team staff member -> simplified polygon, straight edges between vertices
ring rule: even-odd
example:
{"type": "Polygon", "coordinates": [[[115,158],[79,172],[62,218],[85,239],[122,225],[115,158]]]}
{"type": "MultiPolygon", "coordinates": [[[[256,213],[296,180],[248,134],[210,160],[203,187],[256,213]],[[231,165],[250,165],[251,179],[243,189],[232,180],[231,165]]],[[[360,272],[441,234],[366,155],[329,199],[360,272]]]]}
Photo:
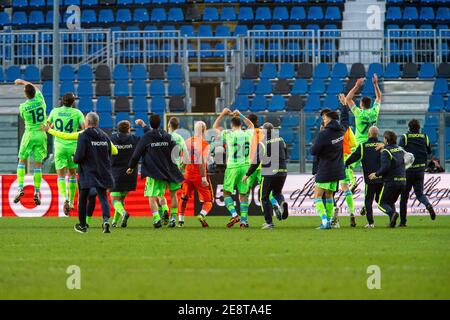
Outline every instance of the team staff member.
{"type": "Polygon", "coordinates": [[[394,228],[399,215],[396,211],[395,204],[405,187],[406,182],[405,155],[404,150],[397,145],[397,136],[394,131],[387,130],[384,134],[384,148],[381,153],[380,167],[377,171],[370,174],[369,177],[370,180],[376,180],[382,177],[383,181],[383,185],[378,204],[380,210],[388,215],[390,219],[389,227],[394,228]]]}
{"type": "Polygon", "coordinates": [[[357,149],[352,153],[345,163],[346,167],[347,167],[356,162],[361,161],[364,176],[364,180],[366,187],[364,204],[365,202],[366,216],[368,223],[364,228],[375,228],[374,222],[372,205],[374,198],[377,203],[382,189],[383,183],[381,176],[372,180],[368,179],[370,174],[377,171],[380,167],[380,151],[379,147],[381,143],[378,138],[379,133],[379,129],[373,126],[369,129],[368,134],[369,140],[359,145],[357,149]]]}
{"type": "Polygon", "coordinates": [[[177,166],[176,159],[172,159],[172,152],[176,145],[171,135],[164,130],[160,128],[161,122],[160,115],[154,114],[150,117],[150,125],[151,129],[141,138],[129,162],[127,174],[133,173],[141,157],[143,157],[141,172],[141,177],[146,179],[145,191],[144,195],[149,198],[149,203],[153,218],[153,224],[155,228],[161,228],[162,224],[161,217],[158,211],[158,205],[164,196],[166,188],[168,185],[172,198],[176,195],[176,191],[173,186],[178,185],[185,179],[177,166]]]}
{"type": "Polygon", "coordinates": [[[315,176],[315,201],[316,211],[319,215],[322,223],[318,229],[331,229],[331,221],[334,211],[334,205],[333,194],[337,189],[339,181],[345,179],[345,169],[343,157],[343,144],[345,132],[345,128],[339,123],[339,113],[332,111],[324,114],[323,119],[324,128],[319,133],[311,149],[311,154],[317,158],[317,172],[315,176]],[[322,198],[325,197],[325,205],[322,198]]]}
{"type": "Polygon", "coordinates": [[[256,161],[251,164],[243,179],[244,184],[252,175],[260,167],[262,178],[260,188],[260,201],[262,205],[265,221],[262,229],[273,229],[274,226],[272,218],[274,210],[277,215],[278,220],[287,219],[288,215],[288,207],[282,192],[287,176],[287,167],[286,163],[287,155],[287,149],[283,138],[274,135],[274,126],[270,123],[264,123],[263,128],[262,140],[258,145],[255,151],[256,155],[256,161]],[[275,206],[271,200],[271,194],[276,201],[275,206]]]}
{"type": "Polygon", "coordinates": [[[110,233],[109,227],[110,209],[107,194],[107,190],[112,188],[114,184],[111,172],[111,141],[103,131],[98,128],[99,118],[96,113],[91,112],[86,115],[85,122],[86,129],[78,136],[77,148],[73,160],[79,167],[79,198],[78,200],[79,224],[74,225],[77,232],[83,233],[87,232],[86,217],[87,204],[91,188],[96,188],[102,209],[103,221],[103,233],[110,233]]]}
{"type": "Polygon", "coordinates": [[[400,205],[400,227],[406,227],[407,217],[407,205],[411,189],[414,188],[416,199],[425,206],[429,213],[432,220],[435,220],[436,216],[433,207],[423,192],[424,180],[424,173],[427,166],[428,157],[432,154],[431,147],[428,136],[425,134],[420,132],[420,124],[418,120],[412,119],[408,125],[409,129],[408,133],[402,135],[399,140],[399,146],[404,148],[408,152],[413,154],[415,160],[411,167],[406,170],[406,186],[401,196],[400,205]]]}

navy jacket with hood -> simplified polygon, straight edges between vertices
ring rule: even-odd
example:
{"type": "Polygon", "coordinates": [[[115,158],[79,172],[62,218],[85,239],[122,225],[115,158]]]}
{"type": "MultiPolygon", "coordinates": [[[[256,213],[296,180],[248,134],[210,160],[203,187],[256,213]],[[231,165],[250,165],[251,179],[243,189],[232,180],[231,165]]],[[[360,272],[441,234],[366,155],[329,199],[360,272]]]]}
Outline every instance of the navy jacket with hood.
{"type": "Polygon", "coordinates": [[[338,120],[332,120],[323,130],[319,132],[315,141],[311,149],[311,154],[317,158],[317,171],[315,181],[319,183],[332,182],[342,180],[345,178],[345,169],[343,155],[343,143],[346,128],[340,124],[338,120]]]}
{"type": "Polygon", "coordinates": [[[114,184],[112,175],[111,174],[111,142],[107,135],[103,131],[98,128],[86,128],[78,137],[77,148],[74,156],[73,161],[79,165],[78,171],[79,175],[79,185],[81,189],[93,188],[98,187],[106,189],[112,188],[114,184]]]}
{"type": "Polygon", "coordinates": [[[141,170],[141,178],[150,177],[157,180],[162,180],[168,182],[181,183],[184,179],[184,178],[177,165],[171,160],[171,154],[176,144],[173,140],[171,135],[162,129],[151,129],[141,138],[129,162],[129,168],[135,168],[142,156],[143,160],[141,170]]]}

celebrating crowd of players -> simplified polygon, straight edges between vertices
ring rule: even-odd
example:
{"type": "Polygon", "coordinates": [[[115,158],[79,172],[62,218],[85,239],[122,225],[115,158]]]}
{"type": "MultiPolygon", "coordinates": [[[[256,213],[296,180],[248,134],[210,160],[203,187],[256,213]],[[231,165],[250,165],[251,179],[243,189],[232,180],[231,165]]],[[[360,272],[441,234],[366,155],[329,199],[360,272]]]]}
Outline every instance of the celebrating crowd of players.
{"type": "MultiPolygon", "coordinates": [[[[136,189],[138,164],[141,160],[141,177],[146,179],[144,196],[148,198],[155,228],[172,227],[184,225],[184,216],[188,201],[196,191],[202,206],[197,218],[203,227],[208,227],[206,217],[213,207],[213,194],[207,170],[211,154],[210,146],[205,139],[206,125],[202,120],[195,123],[193,136],[186,141],[178,134],[179,120],[174,117],[169,120],[167,132],[161,128],[161,117],[152,113],[148,126],[142,119],[136,119],[136,125],[143,127],[145,133],[141,138],[132,134],[129,121],[118,122],[118,132],[109,137],[99,127],[99,116],[92,111],[85,116],[74,107],[75,97],[71,92],[63,95],[61,107],[53,109],[47,120],[45,102],[41,92],[31,83],[18,79],[15,83],[23,86],[27,100],[20,107],[20,115],[25,123],[25,131],[21,142],[17,172],[18,192],[13,202],[19,202],[24,195],[25,164],[30,156],[34,161],[34,201],[37,206],[41,201],[40,186],[42,175],[42,162],[47,155],[47,132],[55,137],[55,166],[58,176],[58,192],[64,199],[64,213],[68,216],[73,209],[77,187],[79,191],[78,206],[79,222],[74,229],[81,233],[87,232],[97,196],[101,204],[103,219],[103,232],[110,233],[110,203],[108,193],[115,212],[111,226],[127,227],[130,215],[124,206],[127,194],[136,189]],[[170,192],[170,209],[165,197],[166,189],[170,192]],[[78,184],[76,179],[78,169],[78,184]]],[[[406,227],[406,209],[410,191],[413,187],[418,200],[425,205],[434,221],[435,211],[423,192],[424,172],[431,150],[428,137],[420,131],[420,123],[414,119],[409,122],[409,131],[398,139],[393,131],[384,132],[384,141],[378,140],[379,131],[376,126],[381,104],[381,93],[376,74],[372,79],[377,97],[373,105],[370,97],[362,97],[359,108],[353,100],[355,94],[363,86],[365,79],[358,79],[354,88],[346,95],[339,95],[340,105],[338,110],[321,110],[322,125],[311,149],[315,179],[314,204],[321,221],[319,229],[339,228],[338,210],[335,206],[335,193],[341,188],[350,214],[350,227],[356,226],[353,198],[353,192],[356,186],[353,171],[354,167],[361,163],[366,186],[364,207],[361,213],[367,215],[367,228],[374,228],[372,204],[375,198],[381,211],[389,215],[389,227],[395,227],[400,216],[400,226],[406,227]],[[356,135],[349,124],[349,112],[354,115],[356,135]],[[400,214],[396,209],[395,204],[400,196],[400,214]]],[[[271,123],[265,123],[258,129],[258,118],[254,115],[246,117],[239,112],[224,108],[212,127],[217,134],[216,140],[226,147],[226,167],[223,184],[225,205],[231,216],[228,229],[239,223],[241,229],[248,228],[249,191],[256,185],[260,184],[260,201],[265,220],[263,229],[274,229],[273,216],[280,220],[288,218],[288,207],[282,192],[287,174],[287,151],[285,142],[271,123]],[[222,122],[227,117],[231,117],[231,129],[223,129],[222,122]],[[239,215],[232,195],[236,189],[239,195],[239,215]]]]}

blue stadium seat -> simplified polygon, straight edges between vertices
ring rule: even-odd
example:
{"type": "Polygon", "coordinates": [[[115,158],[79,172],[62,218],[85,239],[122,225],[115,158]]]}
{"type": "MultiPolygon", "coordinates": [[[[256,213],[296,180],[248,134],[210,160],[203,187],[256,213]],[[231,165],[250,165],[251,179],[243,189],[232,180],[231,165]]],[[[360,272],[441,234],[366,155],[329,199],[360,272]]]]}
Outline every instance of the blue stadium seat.
{"type": "Polygon", "coordinates": [[[168,14],[167,20],[173,22],[180,22],[184,21],[184,16],[183,12],[181,8],[170,8],[168,14]]]}
{"type": "Polygon", "coordinates": [[[97,101],[96,107],[96,111],[99,112],[106,112],[110,113],[112,109],[111,101],[110,97],[104,96],[100,96],[97,101]]]}
{"type": "Polygon", "coordinates": [[[291,92],[292,95],[301,94],[306,94],[308,91],[308,85],[306,80],[304,79],[296,79],[295,81],[292,89],[291,92]]]}
{"type": "Polygon", "coordinates": [[[346,64],[342,63],[336,63],[333,68],[331,75],[332,78],[341,78],[339,79],[345,78],[348,76],[348,72],[346,64]]]}
{"type": "Polygon", "coordinates": [[[367,79],[364,84],[364,86],[361,93],[362,93],[363,96],[374,96],[375,94],[375,89],[373,83],[370,79],[367,79]]]}
{"type": "Polygon", "coordinates": [[[168,86],[168,95],[171,96],[184,96],[185,94],[185,89],[183,85],[182,81],[178,80],[170,80],[168,86]]]}
{"type": "Polygon", "coordinates": [[[304,8],[296,6],[291,9],[290,20],[295,21],[305,21],[306,19],[306,13],[304,8]]]}
{"type": "MultiPolygon", "coordinates": [[[[213,35],[212,26],[208,24],[203,24],[199,26],[198,31],[198,36],[201,37],[212,37],[213,35]]],[[[204,44],[203,42],[200,44],[204,44]]]]}
{"type": "Polygon", "coordinates": [[[99,113],[99,127],[102,129],[112,129],[113,127],[113,122],[112,118],[111,113],[107,112],[103,113],[99,113]]]}
{"type": "Polygon", "coordinates": [[[29,25],[33,25],[33,26],[45,24],[45,19],[42,11],[31,11],[29,17],[29,25]]]}
{"type": "Polygon", "coordinates": [[[236,109],[241,110],[249,110],[250,108],[250,103],[247,95],[240,95],[236,97],[235,104],[234,104],[236,109]]]}
{"type": "Polygon", "coordinates": [[[324,79],[320,78],[314,78],[311,85],[310,92],[312,94],[323,94],[325,91],[325,83],[324,79]]]}
{"type": "Polygon", "coordinates": [[[92,82],[83,80],[78,83],[78,88],[77,92],[78,96],[83,97],[88,97],[92,98],[94,94],[93,89],[92,82]]]}
{"type": "Polygon", "coordinates": [[[431,79],[435,77],[435,68],[434,64],[430,63],[425,63],[421,65],[420,70],[418,76],[421,79],[431,79]]]}
{"type": "Polygon", "coordinates": [[[83,7],[88,7],[97,6],[99,4],[99,0],[82,0],[82,3],[83,7]]]}
{"type": "Polygon", "coordinates": [[[429,101],[429,106],[428,110],[431,111],[439,111],[443,110],[445,105],[443,96],[439,95],[434,95],[434,94],[430,96],[429,101]]]}
{"type": "Polygon", "coordinates": [[[281,136],[287,144],[290,144],[294,143],[296,137],[296,133],[289,127],[281,127],[279,131],[280,138],[281,136]]]}
{"type": "Polygon", "coordinates": [[[374,74],[377,74],[378,77],[381,78],[384,76],[383,67],[380,63],[371,63],[369,66],[367,74],[367,78],[370,79],[372,78],[374,74]]]}
{"type": "Polygon", "coordinates": [[[238,18],[239,21],[250,21],[254,20],[254,18],[253,11],[251,7],[240,7],[238,18]]]}
{"type": "Polygon", "coordinates": [[[308,13],[308,20],[315,21],[319,21],[324,19],[322,7],[317,6],[313,6],[309,8],[308,13]]]}
{"type": "Polygon", "coordinates": [[[5,82],[5,78],[4,71],[2,67],[0,67],[0,83],[1,83],[5,82]]]}
{"type": "Polygon", "coordinates": [[[64,0],[64,6],[69,6],[73,5],[80,6],[81,2],[81,0],[64,0]]]}
{"type": "Polygon", "coordinates": [[[236,13],[234,8],[232,7],[223,7],[220,16],[220,20],[223,21],[235,21],[236,19],[236,13]]]}
{"type": "Polygon", "coordinates": [[[60,96],[62,97],[63,95],[67,93],[71,93],[75,94],[75,87],[73,82],[71,81],[62,81],[60,85],[60,96]]]}
{"type": "Polygon", "coordinates": [[[247,35],[248,29],[246,25],[237,25],[234,30],[233,34],[235,35],[233,36],[243,36],[247,35]]]}
{"type": "Polygon", "coordinates": [[[29,7],[34,8],[42,8],[46,6],[46,1],[44,0],[30,0],[29,3],[29,7]]]}
{"type": "Polygon", "coordinates": [[[112,9],[101,9],[98,16],[98,23],[105,24],[110,24],[115,22],[114,15],[112,9]]]}
{"type": "Polygon", "coordinates": [[[132,95],[133,97],[142,96],[146,97],[148,94],[147,86],[145,80],[134,80],[132,86],[132,95]]]}
{"type": "Polygon", "coordinates": [[[387,9],[386,17],[386,21],[398,21],[402,19],[402,13],[400,7],[395,7],[389,6],[387,9]]]}
{"type": "Polygon", "coordinates": [[[11,23],[9,15],[5,12],[1,11],[3,12],[0,12],[0,27],[2,27],[9,26],[11,23]]]}
{"type": "Polygon", "coordinates": [[[206,7],[203,13],[203,21],[217,21],[219,20],[219,16],[217,8],[213,7],[206,7]]]}
{"type": "Polygon", "coordinates": [[[180,27],[180,33],[182,36],[193,37],[195,35],[193,26],[191,25],[184,25],[180,27]]]}
{"type": "Polygon", "coordinates": [[[132,0],[117,0],[117,5],[120,6],[128,6],[133,4],[135,2],[132,0]]]}
{"type": "Polygon", "coordinates": [[[28,65],[25,69],[24,76],[24,80],[31,82],[39,82],[40,80],[40,72],[38,68],[34,65],[28,65]]]}
{"type": "Polygon", "coordinates": [[[258,21],[269,21],[273,18],[271,18],[271,13],[270,8],[266,7],[259,7],[256,9],[255,16],[255,20],[258,21]]]}
{"type": "MultiPolygon", "coordinates": [[[[216,28],[216,32],[215,36],[218,37],[226,38],[227,37],[231,37],[231,33],[230,29],[228,25],[218,25],[216,28]]],[[[223,45],[222,42],[221,44],[223,45]]]]}
{"type": "Polygon", "coordinates": [[[124,96],[129,96],[129,91],[128,80],[115,80],[114,87],[114,95],[115,97],[124,96]]]}
{"type": "Polygon", "coordinates": [[[147,78],[147,71],[144,65],[140,64],[133,64],[132,68],[131,69],[131,79],[134,80],[146,80],[147,78]]]}
{"type": "Polygon", "coordinates": [[[336,95],[343,92],[344,90],[344,86],[343,81],[339,78],[332,78],[327,88],[327,89],[326,93],[329,95],[336,95]]]}
{"type": "Polygon", "coordinates": [[[267,108],[267,101],[264,95],[256,95],[253,99],[251,104],[250,109],[252,112],[265,111],[267,108]]]}
{"type": "Polygon", "coordinates": [[[17,12],[17,11],[13,13],[12,20],[12,25],[15,26],[22,26],[27,24],[28,22],[26,12],[17,12]]]}
{"type": "Polygon", "coordinates": [[[448,83],[447,79],[439,78],[435,81],[433,88],[433,95],[440,94],[448,94],[449,86],[448,88],[448,83]]]}
{"type": "Polygon", "coordinates": [[[277,77],[277,72],[276,65],[272,63],[267,63],[263,65],[263,67],[260,76],[261,79],[273,79],[277,77]]]}
{"type": "MultiPolygon", "coordinates": [[[[137,97],[133,97],[133,101],[132,106],[133,112],[137,113],[142,112],[148,113],[148,104],[147,100],[145,96],[135,96],[137,97]]],[[[137,115],[136,114],[135,119],[137,119],[137,115]]]]}
{"type": "Polygon", "coordinates": [[[92,81],[93,79],[93,75],[92,68],[88,65],[85,64],[80,66],[77,73],[77,77],[78,81],[84,81],[82,80],[88,81],[92,81]]]}
{"type": "Polygon", "coordinates": [[[151,4],[152,1],[150,0],[134,0],[134,4],[137,5],[147,5],[151,4]]]}
{"type": "Polygon", "coordinates": [[[284,63],[282,64],[281,64],[278,77],[281,79],[291,79],[295,77],[295,69],[293,64],[289,63],[284,63]]]}
{"type": "Polygon", "coordinates": [[[327,95],[324,101],[324,103],[323,108],[327,108],[330,109],[335,110],[339,105],[338,97],[335,95],[327,95]]]}
{"type": "Polygon", "coordinates": [[[116,13],[116,22],[121,23],[128,23],[132,22],[132,17],[131,13],[129,9],[119,9],[116,13]]]}
{"type": "Polygon", "coordinates": [[[78,108],[81,112],[86,113],[90,113],[88,112],[94,111],[94,106],[93,101],[91,97],[84,96],[80,96],[80,98],[78,102],[78,108]]]}
{"type": "Polygon", "coordinates": [[[386,69],[384,73],[384,78],[389,79],[396,79],[400,77],[400,65],[396,63],[388,63],[386,67],[386,69]]]}
{"type": "Polygon", "coordinates": [[[438,7],[436,14],[436,21],[439,22],[447,22],[447,24],[450,20],[450,8],[448,7],[438,7]]]}
{"type": "Polygon", "coordinates": [[[273,16],[273,20],[276,21],[288,21],[289,19],[289,13],[287,8],[285,7],[275,7],[274,9],[273,16]]]}
{"type": "Polygon", "coordinates": [[[44,96],[50,96],[52,95],[53,87],[53,82],[51,81],[44,81],[42,85],[42,90],[41,90],[44,96]]]}
{"type": "Polygon", "coordinates": [[[81,16],[81,22],[82,24],[86,24],[88,25],[97,23],[97,19],[96,12],[95,10],[87,9],[85,10],[83,10],[81,16]]]}
{"type": "Polygon", "coordinates": [[[149,22],[150,19],[148,11],[146,8],[139,8],[134,11],[133,21],[135,22],[142,23],[149,22]]]}
{"type": "Polygon", "coordinates": [[[418,12],[416,7],[415,7],[408,6],[403,9],[403,20],[414,22],[412,21],[417,21],[419,17],[418,16],[418,12]]]}
{"type": "Polygon", "coordinates": [[[125,121],[130,121],[130,116],[129,112],[119,112],[115,114],[117,115],[116,116],[115,127],[117,127],[118,123],[121,121],[127,120],[125,121]]]}
{"type": "Polygon", "coordinates": [[[12,7],[15,8],[26,8],[28,5],[28,1],[26,0],[16,0],[12,1],[12,7]]]}
{"type": "Polygon", "coordinates": [[[272,93],[272,85],[270,80],[268,79],[261,79],[257,85],[256,84],[255,94],[260,95],[267,95],[272,93]]]}
{"type": "Polygon", "coordinates": [[[242,79],[241,81],[238,89],[237,92],[238,95],[250,95],[254,93],[255,88],[252,80],[250,79],[242,79]]]}
{"type": "Polygon", "coordinates": [[[282,127],[295,127],[299,126],[299,117],[295,116],[284,116],[286,117],[282,117],[282,121],[281,122],[282,127]]]}
{"type": "Polygon", "coordinates": [[[183,77],[183,73],[180,65],[176,64],[170,64],[168,67],[167,72],[167,76],[168,80],[181,80],[185,77],[183,77]]]}
{"type": "Polygon", "coordinates": [[[167,20],[166,13],[165,9],[161,8],[156,8],[152,10],[151,17],[151,22],[162,22],[167,20]]]}
{"type": "Polygon", "coordinates": [[[341,19],[341,13],[339,7],[333,6],[329,7],[327,7],[325,15],[325,20],[332,21],[340,21],[341,19]]]}
{"type": "Polygon", "coordinates": [[[268,110],[271,111],[284,111],[285,109],[285,100],[283,96],[281,95],[273,95],[269,103],[268,110]]]}
{"type": "Polygon", "coordinates": [[[420,20],[425,21],[431,21],[435,19],[434,10],[432,7],[422,7],[420,11],[420,20]]]}
{"type": "Polygon", "coordinates": [[[150,104],[151,112],[158,113],[160,114],[165,112],[166,108],[166,102],[164,97],[162,96],[156,96],[154,97],[153,97],[150,104]]]}
{"type": "Polygon", "coordinates": [[[129,78],[128,72],[128,68],[127,66],[122,64],[119,64],[114,67],[113,76],[113,80],[117,81],[118,80],[128,80],[129,78]]]}
{"type": "Polygon", "coordinates": [[[6,82],[12,83],[17,79],[18,79],[22,77],[20,67],[16,66],[10,66],[6,71],[6,82]]]}
{"type": "Polygon", "coordinates": [[[308,97],[307,101],[304,108],[305,111],[317,111],[321,109],[321,104],[320,97],[319,95],[311,94],[308,97]]]}
{"type": "Polygon", "coordinates": [[[165,89],[164,82],[161,80],[152,80],[150,86],[150,95],[153,96],[165,96],[165,89]]]}
{"type": "Polygon", "coordinates": [[[168,2],[168,0],[152,0],[152,4],[156,5],[160,5],[167,4],[168,2]]]}
{"type": "Polygon", "coordinates": [[[75,71],[73,66],[71,65],[63,65],[60,69],[60,80],[63,81],[74,81],[75,79],[75,71]]]}
{"type": "Polygon", "coordinates": [[[328,64],[324,63],[320,63],[316,66],[313,77],[316,78],[328,78],[330,75],[328,64]]]}

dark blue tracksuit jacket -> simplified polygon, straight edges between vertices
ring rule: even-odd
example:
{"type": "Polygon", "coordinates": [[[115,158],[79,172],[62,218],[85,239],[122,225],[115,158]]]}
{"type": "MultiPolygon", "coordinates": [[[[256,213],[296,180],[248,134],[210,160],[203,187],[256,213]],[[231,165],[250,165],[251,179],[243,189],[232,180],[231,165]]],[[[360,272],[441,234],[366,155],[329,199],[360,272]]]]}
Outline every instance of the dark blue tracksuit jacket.
{"type": "Polygon", "coordinates": [[[376,178],[378,179],[371,180],[367,177],[372,173],[377,171],[380,167],[381,157],[380,158],[381,150],[377,151],[376,148],[379,143],[382,143],[376,138],[369,138],[369,140],[359,145],[356,149],[345,162],[346,166],[349,166],[357,161],[361,160],[363,171],[364,176],[364,180],[366,184],[380,184],[383,182],[381,177],[376,178]]]}
{"type": "Polygon", "coordinates": [[[431,147],[428,136],[423,133],[413,133],[409,132],[402,135],[399,140],[399,146],[403,147],[406,151],[413,154],[415,160],[411,167],[407,169],[407,172],[424,172],[427,166],[428,157],[432,152],[431,147]]]}
{"type": "Polygon", "coordinates": [[[381,153],[381,163],[380,168],[376,171],[376,175],[379,177],[381,176],[383,180],[384,184],[397,184],[404,185],[406,182],[406,177],[404,159],[404,151],[400,149],[398,145],[394,144],[387,144],[381,153]]]}
{"type": "Polygon", "coordinates": [[[80,189],[97,188],[97,187],[107,189],[112,188],[114,184],[111,172],[111,142],[108,136],[103,131],[98,128],[87,128],[78,136],[77,148],[73,159],[79,166],[78,170],[79,176],[79,185],[80,189]]]}

